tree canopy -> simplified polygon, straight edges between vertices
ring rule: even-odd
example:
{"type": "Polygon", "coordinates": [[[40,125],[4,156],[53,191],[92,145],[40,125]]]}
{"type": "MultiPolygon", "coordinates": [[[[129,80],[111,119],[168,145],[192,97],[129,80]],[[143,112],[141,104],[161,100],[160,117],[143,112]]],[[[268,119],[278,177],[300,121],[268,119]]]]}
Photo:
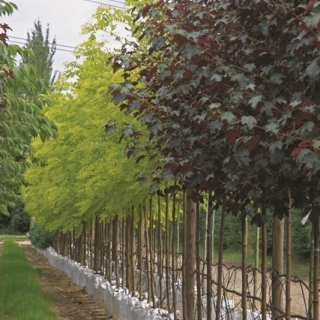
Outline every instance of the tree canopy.
{"type": "MultiPolygon", "coordinates": [[[[137,42],[124,45],[120,54],[115,55],[113,62],[114,70],[123,70],[124,83],[113,85],[111,90],[116,103],[129,114],[133,114],[149,131],[149,142],[142,147],[156,151],[162,160],[157,165],[165,170],[164,179],[172,175],[182,183],[201,190],[213,190],[219,199],[222,192],[229,195],[227,206],[229,211],[240,212],[251,199],[274,208],[274,213],[282,219],[287,207],[287,193],[290,188],[295,207],[304,208],[311,204],[317,213],[320,202],[319,191],[320,154],[319,123],[320,46],[319,37],[320,12],[316,2],[305,4],[299,2],[234,1],[222,2],[201,1],[193,2],[182,0],[172,1],[160,0],[146,6],[137,12],[138,30],[148,41],[148,51],[137,42]],[[130,77],[131,72],[137,72],[138,76],[134,78],[130,77]]],[[[133,129],[131,141],[137,141],[133,129]]],[[[259,225],[261,221],[256,218],[253,222],[259,225]]]]}
{"type": "Polygon", "coordinates": [[[44,36],[43,29],[40,20],[34,21],[34,28],[31,33],[27,32],[27,42],[24,48],[31,49],[34,53],[34,55],[30,57],[22,57],[22,63],[26,63],[34,65],[37,69],[39,75],[41,79],[45,80],[52,85],[56,79],[57,71],[53,73],[53,58],[56,52],[56,37],[53,38],[51,43],[49,38],[50,34],[50,29],[48,24],[44,36]]]}
{"type": "Polygon", "coordinates": [[[28,185],[23,191],[23,197],[28,212],[35,217],[37,223],[52,231],[60,228],[65,231],[75,228],[79,231],[82,227],[82,222],[93,219],[97,216],[101,219],[110,219],[116,214],[121,215],[124,208],[141,203],[148,197],[149,192],[148,185],[140,186],[136,174],[142,171],[151,171],[147,168],[153,164],[136,163],[135,159],[128,160],[124,152],[125,144],[125,136],[121,139],[123,143],[119,144],[122,132],[115,132],[109,136],[105,136],[104,127],[105,119],[116,119],[120,122],[132,123],[139,127],[139,123],[131,116],[127,116],[115,106],[110,95],[106,94],[109,84],[121,81],[121,74],[113,74],[111,66],[106,66],[106,62],[112,54],[104,51],[107,44],[103,41],[98,41],[96,34],[102,30],[109,28],[109,20],[104,18],[111,15],[114,20],[125,20],[127,15],[120,10],[116,10],[109,7],[100,7],[95,15],[92,23],[84,25],[83,33],[88,34],[88,40],[77,47],[75,54],[83,59],[69,63],[66,70],[61,76],[55,85],[55,89],[50,96],[53,102],[52,106],[46,109],[46,115],[57,124],[59,131],[59,138],[42,144],[39,138],[33,144],[37,161],[32,164],[25,175],[28,185]]]}
{"type": "MultiPolygon", "coordinates": [[[[44,106],[50,103],[46,95],[48,88],[45,82],[40,79],[34,67],[30,65],[26,64],[19,66],[17,62],[18,57],[29,58],[33,56],[32,51],[21,48],[16,45],[10,45],[7,43],[8,37],[7,33],[10,28],[6,23],[0,23],[0,31],[0,121],[0,170],[1,176],[0,199],[0,212],[8,215],[7,206],[13,206],[20,188],[24,181],[23,174],[27,166],[25,159],[26,155],[31,153],[32,149],[29,143],[31,137],[35,137],[39,135],[44,142],[49,136],[56,137],[56,126],[44,116],[43,111],[44,106]]],[[[17,7],[12,3],[0,1],[0,16],[8,15],[12,14],[17,7]]]]}

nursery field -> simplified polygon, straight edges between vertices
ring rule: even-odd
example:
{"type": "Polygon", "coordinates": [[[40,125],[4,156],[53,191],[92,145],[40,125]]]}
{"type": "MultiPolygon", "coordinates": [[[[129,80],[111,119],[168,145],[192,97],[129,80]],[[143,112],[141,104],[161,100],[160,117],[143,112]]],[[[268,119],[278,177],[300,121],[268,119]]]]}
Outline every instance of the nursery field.
{"type": "MultiPolygon", "coordinates": [[[[19,272],[25,278],[25,273],[23,267],[30,268],[45,294],[48,303],[46,319],[72,320],[79,319],[87,319],[91,320],[98,319],[112,319],[112,315],[106,309],[103,305],[97,306],[88,296],[85,291],[85,288],[81,288],[73,284],[71,280],[64,274],[60,271],[52,267],[45,257],[38,253],[31,245],[29,240],[25,237],[7,236],[1,236],[0,241],[0,256],[2,251],[3,241],[14,247],[8,251],[20,249],[19,255],[25,256],[26,260],[19,272]],[[14,240],[20,247],[20,248],[13,244],[14,240]]],[[[240,258],[236,253],[226,250],[224,263],[230,270],[229,281],[234,282],[234,290],[241,292],[241,267],[240,258]]],[[[301,290],[299,283],[293,284],[292,299],[294,302],[293,312],[297,314],[303,314],[305,307],[307,293],[305,289],[301,290]]],[[[10,311],[3,311],[7,313],[0,314],[2,319],[25,319],[25,312],[21,318],[16,314],[10,316],[10,311]]],[[[294,269],[300,270],[305,264],[301,263],[294,263],[294,269]]],[[[28,298],[23,300],[24,305],[30,305],[28,298]]],[[[37,319],[32,312],[36,311],[31,311],[31,315],[32,319],[37,319]]],[[[7,261],[0,260],[0,269],[2,264],[7,261]]],[[[236,305],[241,302],[236,298],[235,303],[236,305]]],[[[250,263],[250,254],[248,258],[249,265],[250,263]]],[[[21,292],[19,286],[17,291],[21,292]]],[[[308,275],[305,274],[305,281],[308,275]]]]}

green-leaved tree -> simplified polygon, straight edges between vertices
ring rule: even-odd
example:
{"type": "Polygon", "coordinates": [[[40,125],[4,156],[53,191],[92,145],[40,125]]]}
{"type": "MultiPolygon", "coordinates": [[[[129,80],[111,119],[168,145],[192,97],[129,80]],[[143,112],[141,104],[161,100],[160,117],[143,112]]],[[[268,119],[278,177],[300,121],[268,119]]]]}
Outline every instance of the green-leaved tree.
{"type": "MultiPolygon", "coordinates": [[[[23,174],[27,166],[25,159],[26,154],[31,154],[30,137],[35,137],[39,135],[44,142],[49,136],[56,136],[56,126],[44,116],[43,111],[44,106],[50,102],[46,95],[48,87],[44,81],[40,79],[34,66],[28,64],[18,65],[17,62],[18,55],[26,60],[33,57],[32,51],[15,45],[10,45],[7,43],[8,37],[7,32],[11,28],[5,23],[0,23],[0,131],[0,173],[1,177],[0,196],[0,213],[8,214],[8,207],[13,206],[15,204],[19,190],[24,181],[23,174]]],[[[0,16],[9,15],[17,8],[12,2],[0,1],[0,16]]]]}
{"type": "Polygon", "coordinates": [[[37,68],[39,76],[44,80],[48,81],[52,85],[56,79],[57,71],[53,72],[53,58],[56,52],[56,37],[53,38],[52,42],[50,42],[49,38],[50,32],[48,24],[44,35],[41,22],[38,20],[34,22],[34,28],[31,33],[27,32],[27,42],[25,48],[31,49],[34,53],[34,57],[22,57],[22,64],[26,63],[33,64],[37,68]]]}

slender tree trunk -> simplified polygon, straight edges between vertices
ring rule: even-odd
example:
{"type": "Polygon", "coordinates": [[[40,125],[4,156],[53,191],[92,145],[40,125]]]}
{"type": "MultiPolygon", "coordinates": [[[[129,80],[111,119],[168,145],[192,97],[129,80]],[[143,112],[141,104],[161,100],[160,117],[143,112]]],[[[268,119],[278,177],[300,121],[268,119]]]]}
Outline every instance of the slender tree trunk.
{"type": "MultiPolygon", "coordinates": [[[[274,217],[273,222],[273,234],[272,257],[272,304],[280,310],[284,310],[283,299],[283,292],[281,282],[281,280],[279,276],[283,274],[283,261],[284,249],[283,245],[284,241],[284,222],[277,217],[274,217]]],[[[275,319],[282,314],[273,308],[272,314],[273,312],[273,319],[275,319]]]]}
{"type": "Polygon", "coordinates": [[[99,269],[100,257],[100,247],[99,249],[100,243],[100,230],[99,226],[98,219],[99,218],[95,217],[94,232],[94,242],[93,246],[94,252],[94,268],[93,268],[97,273],[99,269]]]}
{"type": "Polygon", "coordinates": [[[135,293],[135,283],[134,279],[135,271],[135,233],[134,214],[135,210],[133,205],[132,208],[130,223],[130,235],[131,239],[130,244],[131,245],[130,250],[130,270],[131,286],[132,294],[134,297],[135,293]]]}
{"type": "Polygon", "coordinates": [[[147,293],[148,297],[147,298],[147,302],[150,303],[150,297],[151,287],[150,289],[151,283],[150,271],[149,254],[149,245],[148,226],[148,220],[147,211],[145,206],[144,204],[144,208],[145,222],[145,233],[146,251],[146,264],[147,282],[148,291],[147,293]]]}
{"type": "Polygon", "coordinates": [[[197,201],[196,206],[196,232],[195,230],[196,237],[195,242],[196,240],[196,274],[197,294],[197,318],[200,320],[202,319],[202,311],[201,288],[200,261],[201,257],[200,256],[200,208],[199,201],[197,201]]]}
{"type": "Polygon", "coordinates": [[[212,262],[210,263],[214,264],[215,250],[215,244],[214,240],[215,230],[215,218],[216,212],[214,209],[212,212],[212,234],[211,238],[212,244],[212,262]]]}
{"type": "Polygon", "coordinates": [[[246,278],[247,256],[247,235],[248,231],[247,220],[247,216],[246,216],[242,218],[242,317],[243,319],[247,319],[247,297],[246,278]]]}
{"type": "Polygon", "coordinates": [[[211,320],[212,312],[212,253],[213,251],[212,246],[213,242],[211,238],[212,236],[213,238],[213,217],[214,211],[212,203],[212,196],[210,191],[209,190],[208,198],[208,202],[207,227],[206,234],[208,247],[207,248],[207,255],[206,259],[207,267],[207,320],[211,320]]]}
{"type": "Polygon", "coordinates": [[[165,235],[165,240],[166,268],[166,287],[167,305],[167,310],[170,311],[170,272],[169,268],[170,264],[169,243],[169,204],[168,193],[166,190],[165,200],[166,204],[165,205],[165,230],[166,228],[165,235]]]}
{"type": "Polygon", "coordinates": [[[187,213],[186,215],[187,207],[187,193],[185,189],[183,192],[183,212],[184,210],[183,219],[183,224],[182,222],[183,230],[183,242],[182,247],[183,245],[182,252],[182,295],[183,315],[184,319],[186,319],[187,309],[187,287],[186,282],[187,284],[186,277],[186,261],[187,241],[187,234],[186,230],[187,220],[187,213]]]}
{"type": "Polygon", "coordinates": [[[82,247],[80,254],[80,263],[83,265],[87,265],[86,260],[86,253],[87,249],[86,248],[87,238],[86,234],[87,230],[86,223],[84,220],[83,225],[83,227],[82,232],[80,237],[81,245],[81,249],[82,247]]]}
{"type": "Polygon", "coordinates": [[[93,259],[94,241],[94,224],[92,220],[91,219],[90,232],[90,253],[89,251],[90,257],[90,269],[93,269],[94,267],[93,259]]]}
{"type": "Polygon", "coordinates": [[[317,216],[313,223],[314,225],[314,265],[313,286],[314,287],[313,294],[313,299],[314,301],[313,306],[314,320],[319,320],[319,280],[318,276],[319,270],[319,251],[320,253],[319,244],[319,217],[317,214],[317,216]]]}
{"type": "MultiPolygon", "coordinates": [[[[262,228],[262,266],[261,270],[262,274],[262,284],[261,288],[262,294],[262,304],[261,306],[262,320],[267,320],[267,281],[266,277],[267,271],[267,240],[266,223],[264,223],[261,228],[262,228]]],[[[264,205],[262,208],[262,214],[266,216],[266,210],[264,205]]]]}
{"type": "Polygon", "coordinates": [[[115,231],[111,230],[111,223],[109,222],[106,226],[106,273],[105,271],[108,280],[111,284],[112,280],[112,269],[111,265],[112,255],[114,253],[110,252],[112,251],[111,247],[112,249],[111,239],[113,238],[114,232],[115,231]]]}
{"type": "Polygon", "coordinates": [[[121,225],[122,234],[121,235],[121,245],[122,253],[121,251],[122,267],[122,288],[124,288],[126,287],[126,283],[127,279],[125,278],[126,274],[126,268],[125,253],[126,255],[125,248],[125,218],[122,218],[121,225]]]}
{"type": "Polygon", "coordinates": [[[131,233],[131,218],[132,217],[128,216],[126,218],[126,231],[125,235],[126,239],[126,287],[129,291],[130,293],[131,289],[131,245],[131,240],[132,242],[131,233]]]}
{"type": "Polygon", "coordinates": [[[222,207],[221,217],[220,234],[219,252],[218,265],[218,283],[217,298],[216,313],[217,319],[220,319],[221,315],[221,308],[222,290],[223,278],[222,280],[223,273],[222,275],[223,251],[224,234],[225,222],[225,217],[226,213],[225,206],[225,195],[224,197],[222,207]]]}
{"type": "Polygon", "coordinates": [[[118,250],[118,218],[119,217],[115,216],[112,221],[112,260],[115,261],[117,260],[118,250]]]}
{"type": "Polygon", "coordinates": [[[187,189],[186,195],[185,214],[186,218],[185,219],[186,223],[184,227],[185,233],[185,282],[186,292],[185,290],[186,298],[186,308],[185,306],[186,313],[183,317],[187,320],[193,320],[194,316],[194,309],[195,295],[194,291],[195,281],[195,236],[196,214],[196,207],[194,203],[191,198],[192,193],[192,189],[187,189]]]}
{"type": "Polygon", "coordinates": [[[150,292],[152,300],[153,306],[154,307],[156,306],[155,302],[154,285],[154,274],[153,270],[154,252],[153,238],[154,240],[153,234],[154,230],[153,225],[153,219],[152,202],[152,198],[150,198],[149,205],[149,222],[150,220],[149,231],[150,236],[149,238],[150,258],[150,283],[149,281],[150,287],[150,292]]]}
{"type": "Polygon", "coordinates": [[[144,271],[143,264],[143,256],[145,241],[144,242],[145,232],[145,227],[144,229],[145,224],[145,220],[143,214],[142,208],[140,205],[139,212],[140,216],[139,227],[139,241],[140,245],[139,260],[139,271],[140,269],[139,278],[139,296],[140,300],[144,300],[142,298],[142,289],[143,269],[144,271]]]}
{"type": "MultiPolygon", "coordinates": [[[[120,286],[119,275],[118,256],[119,245],[118,242],[118,237],[119,221],[117,216],[113,218],[112,225],[112,239],[113,237],[112,244],[112,260],[114,261],[115,265],[115,270],[116,284],[118,288],[120,286]]],[[[106,258],[108,258],[107,261],[109,261],[109,257],[106,258]]]]}
{"type": "MultiPolygon", "coordinates": [[[[253,272],[254,284],[254,288],[253,293],[254,291],[254,296],[257,296],[258,289],[258,285],[257,283],[258,279],[257,275],[258,275],[257,269],[258,271],[259,263],[259,252],[260,252],[259,248],[260,238],[259,231],[260,231],[259,227],[256,227],[255,247],[254,253],[255,257],[254,269],[253,272]]],[[[254,299],[253,301],[253,306],[254,310],[256,308],[255,301],[254,299]]]]}
{"type": "Polygon", "coordinates": [[[160,194],[158,194],[158,199],[157,197],[158,203],[158,263],[157,261],[158,265],[159,285],[159,306],[162,307],[162,296],[163,292],[162,283],[163,276],[162,249],[162,233],[161,214],[161,201],[160,194]]]}
{"type": "Polygon", "coordinates": [[[312,309],[313,301],[313,296],[312,292],[314,291],[314,286],[313,288],[314,282],[313,278],[314,272],[314,228],[314,224],[312,224],[311,234],[310,253],[310,258],[309,277],[309,287],[310,289],[308,303],[308,315],[311,320],[313,316],[313,307],[312,309]]]}
{"type": "Polygon", "coordinates": [[[176,305],[176,298],[175,283],[176,279],[175,274],[175,267],[176,269],[175,262],[175,250],[176,230],[176,195],[177,194],[173,193],[172,213],[172,240],[171,244],[172,256],[172,284],[173,304],[173,308],[174,320],[177,320],[176,305]]]}
{"type": "Polygon", "coordinates": [[[290,320],[291,308],[291,192],[289,188],[288,191],[288,209],[286,221],[286,274],[286,320],[290,320]]]}
{"type": "Polygon", "coordinates": [[[72,253],[72,249],[73,235],[73,231],[71,230],[67,232],[67,257],[70,258],[71,258],[72,253]]]}

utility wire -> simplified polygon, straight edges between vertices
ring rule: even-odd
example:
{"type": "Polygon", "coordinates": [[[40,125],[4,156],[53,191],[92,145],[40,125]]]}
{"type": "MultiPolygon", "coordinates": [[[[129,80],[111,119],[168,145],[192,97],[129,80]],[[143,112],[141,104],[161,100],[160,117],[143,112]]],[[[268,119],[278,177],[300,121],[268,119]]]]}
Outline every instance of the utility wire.
{"type": "MultiPolygon", "coordinates": [[[[20,41],[14,40],[9,40],[11,39],[7,40],[9,42],[15,44],[24,45],[27,44],[20,41]]],[[[56,49],[58,51],[60,51],[72,53],[75,51],[68,50],[57,48],[56,49]]]]}
{"type": "MultiPolygon", "coordinates": [[[[88,2],[100,4],[107,5],[120,9],[125,10],[125,8],[123,5],[122,7],[115,5],[106,3],[98,2],[100,1],[87,0],[83,0],[88,2]]],[[[121,2],[114,0],[113,0],[114,2],[121,3],[121,2]]],[[[110,1],[112,0],[108,0],[110,1]]],[[[122,4],[124,4],[123,2],[122,4]]]]}
{"type": "MultiPolygon", "coordinates": [[[[12,43],[22,44],[26,45],[28,40],[28,39],[20,37],[13,36],[9,36],[9,41],[14,42],[12,43]],[[10,40],[11,38],[14,39],[18,39],[16,40],[10,40]],[[25,43],[22,43],[21,41],[25,41],[25,43]],[[20,41],[18,40],[22,40],[20,41]]],[[[67,50],[63,49],[64,48],[69,48],[74,50],[77,47],[65,45],[60,44],[56,43],[55,42],[56,50],[57,50],[69,52],[74,52],[72,51],[67,50]],[[63,47],[62,48],[58,48],[61,47],[63,47]]],[[[110,38],[114,38],[114,36],[106,36],[104,37],[110,38]]],[[[48,43],[49,45],[53,45],[53,43],[48,43]]]]}
{"type": "MultiPolygon", "coordinates": [[[[123,5],[123,7],[125,6],[125,2],[124,1],[114,0],[107,0],[105,1],[112,2],[123,5]]],[[[100,2],[101,1],[96,1],[97,3],[107,5],[113,6],[112,4],[100,2]]],[[[91,1],[92,0],[88,1],[91,2],[91,1]]],[[[84,0],[87,1],[89,0],[84,0]]]]}
{"type": "MultiPolygon", "coordinates": [[[[11,36],[9,36],[10,40],[11,38],[25,41],[28,41],[28,39],[19,37],[11,36]]],[[[54,45],[61,47],[69,48],[74,49],[76,48],[72,46],[57,44],[57,43],[54,45]]],[[[48,43],[49,45],[53,45],[53,43],[48,43]]]]}

